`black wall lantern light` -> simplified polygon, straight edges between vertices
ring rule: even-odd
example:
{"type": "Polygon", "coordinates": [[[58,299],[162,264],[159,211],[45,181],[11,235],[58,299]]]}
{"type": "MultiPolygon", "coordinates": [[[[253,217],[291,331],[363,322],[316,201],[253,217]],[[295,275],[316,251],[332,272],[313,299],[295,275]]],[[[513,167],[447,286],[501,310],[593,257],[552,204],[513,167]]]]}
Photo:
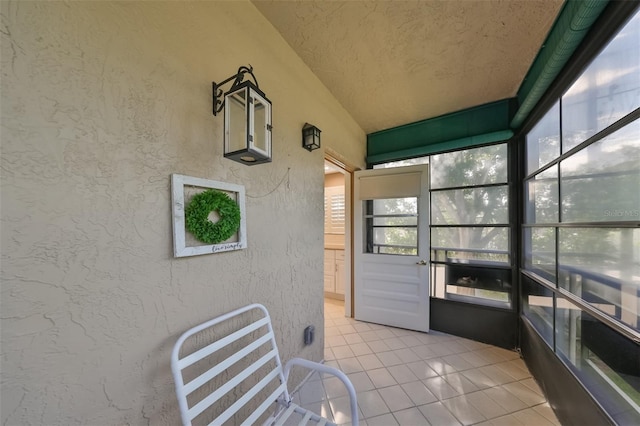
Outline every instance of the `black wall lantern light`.
{"type": "Polygon", "coordinates": [[[306,149],[310,151],[320,148],[320,136],[321,130],[314,126],[306,122],[302,129],[302,146],[306,149]]]}
{"type": "Polygon", "coordinates": [[[272,161],[272,116],[271,103],[260,89],[251,67],[241,66],[236,74],[219,83],[212,82],[213,96],[213,115],[217,116],[224,108],[224,157],[248,165],[260,164],[272,161]],[[225,93],[221,87],[232,81],[233,82],[229,90],[225,93]],[[254,81],[244,80],[245,74],[249,74],[254,81]]]}

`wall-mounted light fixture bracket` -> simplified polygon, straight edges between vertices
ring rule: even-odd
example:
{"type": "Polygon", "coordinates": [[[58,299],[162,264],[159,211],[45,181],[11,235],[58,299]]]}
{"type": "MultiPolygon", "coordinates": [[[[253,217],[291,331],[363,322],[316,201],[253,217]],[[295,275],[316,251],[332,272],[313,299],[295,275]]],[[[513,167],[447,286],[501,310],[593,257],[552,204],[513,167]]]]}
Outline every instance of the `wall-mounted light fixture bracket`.
{"type": "Polygon", "coordinates": [[[244,80],[244,75],[249,74],[255,83],[255,87],[259,89],[259,85],[255,76],[253,73],[253,69],[250,64],[249,67],[241,66],[236,74],[219,83],[212,82],[213,94],[213,115],[216,116],[224,109],[224,104],[222,99],[224,92],[221,87],[233,80],[233,83],[228,92],[234,91],[244,80]]]}

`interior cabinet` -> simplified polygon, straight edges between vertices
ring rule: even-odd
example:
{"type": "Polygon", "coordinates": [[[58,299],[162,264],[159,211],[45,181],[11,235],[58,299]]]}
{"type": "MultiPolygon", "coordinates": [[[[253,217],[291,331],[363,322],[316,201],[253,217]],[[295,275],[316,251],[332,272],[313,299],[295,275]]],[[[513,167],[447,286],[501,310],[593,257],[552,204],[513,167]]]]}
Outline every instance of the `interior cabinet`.
{"type": "Polygon", "coordinates": [[[330,296],[344,299],[345,287],[345,273],[344,250],[337,250],[325,249],[324,254],[324,291],[330,296]]]}

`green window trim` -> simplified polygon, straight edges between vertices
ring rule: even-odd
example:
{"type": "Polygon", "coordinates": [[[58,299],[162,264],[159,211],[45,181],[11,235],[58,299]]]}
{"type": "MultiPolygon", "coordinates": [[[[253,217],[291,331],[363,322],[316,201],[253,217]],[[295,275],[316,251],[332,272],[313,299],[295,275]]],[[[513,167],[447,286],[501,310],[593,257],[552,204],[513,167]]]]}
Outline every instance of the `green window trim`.
{"type": "Polygon", "coordinates": [[[504,130],[500,131],[479,135],[418,147],[400,151],[396,151],[367,157],[368,164],[375,164],[393,161],[400,159],[420,157],[436,153],[460,149],[468,148],[495,142],[507,141],[515,134],[510,130],[504,130]]]}
{"type": "Polygon", "coordinates": [[[608,4],[609,0],[568,0],[564,5],[518,91],[517,98],[520,105],[511,123],[512,128],[520,127],[569,60],[591,27],[608,4]]]}
{"type": "Polygon", "coordinates": [[[367,163],[373,164],[432,154],[445,151],[470,147],[478,145],[506,140],[512,137],[513,133],[509,126],[510,111],[512,110],[513,99],[506,99],[476,107],[382,131],[369,134],[367,138],[367,163]]]}

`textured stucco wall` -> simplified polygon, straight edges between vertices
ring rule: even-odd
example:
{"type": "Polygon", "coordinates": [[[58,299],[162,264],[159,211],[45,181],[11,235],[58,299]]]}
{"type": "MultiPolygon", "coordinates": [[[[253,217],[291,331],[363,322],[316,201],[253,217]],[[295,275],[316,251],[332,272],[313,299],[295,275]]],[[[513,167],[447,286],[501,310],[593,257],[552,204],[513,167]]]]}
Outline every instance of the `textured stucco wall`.
{"type": "Polygon", "coordinates": [[[3,424],[177,424],[178,417],[169,365],[170,350],[178,335],[191,325],[250,302],[263,302],[272,313],[283,358],[301,356],[316,360],[322,359],[322,338],[306,349],[302,344],[302,328],[313,323],[322,337],[323,251],[323,155],[321,150],[310,153],[299,146],[303,122],[310,121],[322,129],[323,144],[356,165],[363,166],[365,134],[253,6],[244,2],[1,2],[1,230],[2,268],[1,306],[2,358],[1,420],[3,424]],[[177,173],[245,185],[247,194],[248,249],[240,251],[178,259],[173,259],[170,202],[170,173],[177,173]],[[274,105],[274,162],[249,168],[222,158],[223,118],[211,116],[211,81],[225,79],[250,62],[261,86],[274,105]]]}

